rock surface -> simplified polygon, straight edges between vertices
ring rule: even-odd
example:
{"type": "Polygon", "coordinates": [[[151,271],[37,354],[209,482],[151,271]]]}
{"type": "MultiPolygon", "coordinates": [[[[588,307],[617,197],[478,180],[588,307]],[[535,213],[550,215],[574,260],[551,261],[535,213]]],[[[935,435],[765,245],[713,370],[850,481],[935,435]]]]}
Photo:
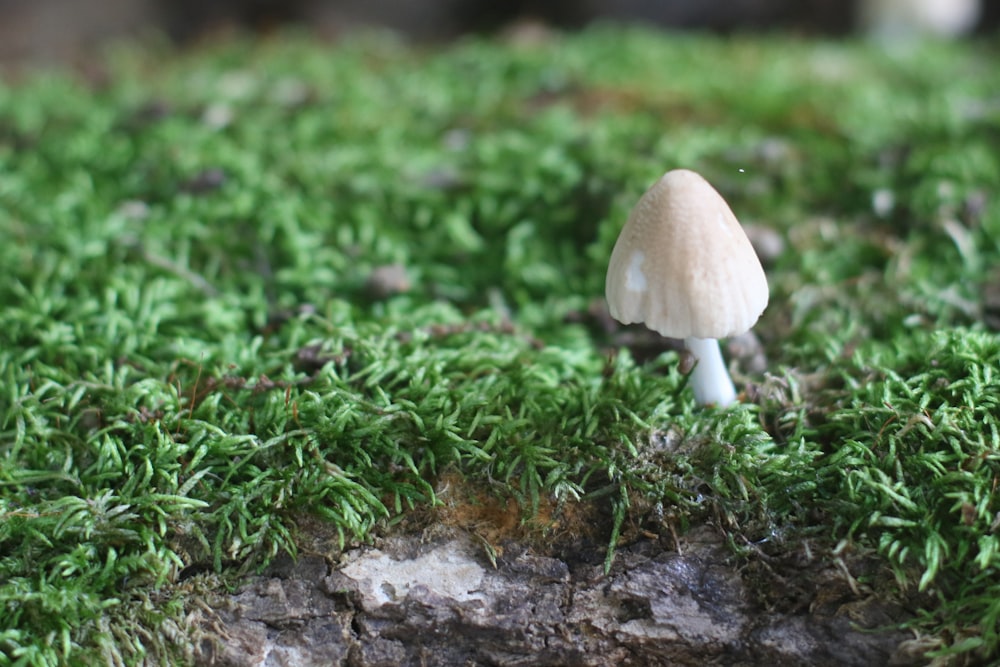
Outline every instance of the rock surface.
{"type": "Polygon", "coordinates": [[[231,666],[342,665],[357,667],[416,665],[770,665],[859,665],[918,664],[901,649],[911,636],[899,630],[870,631],[892,625],[900,613],[886,604],[856,596],[831,568],[816,571],[810,598],[787,608],[763,605],[745,581],[739,562],[718,538],[706,530],[687,538],[682,553],[664,551],[653,541],[619,549],[612,571],[605,576],[599,560],[568,561],[506,546],[494,569],[484,549],[461,532],[427,541],[417,534],[384,538],[378,546],[348,551],[335,566],[315,555],[277,563],[264,575],[251,579],[225,603],[203,614],[198,622],[205,637],[198,652],[198,664],[231,666]]]}

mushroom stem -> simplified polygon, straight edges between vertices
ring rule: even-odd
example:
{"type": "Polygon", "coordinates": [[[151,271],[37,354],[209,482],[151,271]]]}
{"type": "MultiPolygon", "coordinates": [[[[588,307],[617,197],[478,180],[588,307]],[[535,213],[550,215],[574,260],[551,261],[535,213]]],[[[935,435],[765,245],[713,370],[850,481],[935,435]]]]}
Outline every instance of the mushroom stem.
{"type": "Polygon", "coordinates": [[[695,357],[697,361],[689,380],[697,402],[701,405],[714,404],[718,407],[725,407],[736,401],[736,392],[723,359],[717,339],[706,339],[689,337],[684,339],[685,346],[695,357]]]}

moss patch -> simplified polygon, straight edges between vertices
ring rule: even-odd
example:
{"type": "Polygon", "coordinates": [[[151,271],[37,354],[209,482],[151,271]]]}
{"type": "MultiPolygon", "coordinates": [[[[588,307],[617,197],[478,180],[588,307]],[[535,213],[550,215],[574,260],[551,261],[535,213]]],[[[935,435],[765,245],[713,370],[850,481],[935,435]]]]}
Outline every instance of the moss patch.
{"type": "Polygon", "coordinates": [[[531,45],[476,40],[424,51],[378,36],[329,46],[290,36],[262,44],[231,42],[190,54],[129,50],[109,56],[107,83],[89,84],[64,74],[35,73],[0,86],[0,379],[0,664],[156,660],[184,650],[183,610],[195,598],[194,573],[215,571],[214,587],[296,547],[298,530],[320,518],[337,531],[341,546],[408,512],[435,504],[443,480],[470,480],[470,498],[486,491],[543,524],[562,503],[592,502],[609,519],[605,542],[713,521],[746,553],[788,554],[808,541],[817,558],[876,553],[895,570],[898,590],[920,589],[930,597],[915,624],[937,650],[987,656],[998,647],[998,338],[992,327],[1000,250],[1000,117],[993,45],[928,45],[892,55],[863,44],[669,35],[605,28],[531,45]],[[747,403],[725,413],[695,407],[670,350],[641,363],[590,307],[602,294],[607,257],[630,205],[665,168],[696,167],[723,192],[740,218],[778,231],[787,246],[768,267],[773,302],[756,329],[772,366],[769,375],[749,378],[747,403]],[[388,264],[406,269],[396,288],[374,290],[369,277],[388,264]]]}

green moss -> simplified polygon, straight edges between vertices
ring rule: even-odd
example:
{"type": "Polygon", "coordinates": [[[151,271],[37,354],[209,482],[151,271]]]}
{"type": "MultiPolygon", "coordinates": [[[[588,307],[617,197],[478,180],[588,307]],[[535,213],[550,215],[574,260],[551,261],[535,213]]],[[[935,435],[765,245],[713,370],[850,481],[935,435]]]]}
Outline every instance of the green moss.
{"type": "Polygon", "coordinates": [[[452,470],[534,509],[544,501],[596,503],[612,517],[608,556],[629,525],[716,521],[734,540],[782,554],[808,538],[827,557],[846,548],[877,551],[894,568],[899,586],[934,595],[914,623],[946,649],[988,654],[997,648],[996,478],[998,337],[982,323],[1000,249],[997,78],[990,44],[930,45],[891,55],[862,44],[670,35],[602,28],[531,47],[475,40],[425,51],[376,37],[329,46],[290,36],[261,44],[230,42],[188,55],[129,49],[109,58],[110,84],[93,87],[65,75],[36,73],[0,90],[0,327],[0,665],[155,660],[186,648],[177,624],[191,598],[188,574],[209,567],[230,580],[295,547],[300,517],[323,516],[348,544],[413,507],[433,504],[437,475],[452,470]],[[770,379],[754,378],[756,400],[723,413],[694,407],[671,352],[639,365],[587,316],[588,303],[601,297],[607,258],[628,208],[661,171],[678,164],[699,169],[723,191],[743,221],[765,224],[784,236],[788,246],[769,267],[773,302],[757,328],[773,367],[770,379]],[[404,264],[413,288],[385,299],[374,299],[365,285],[373,267],[404,264]]]}
{"type": "Polygon", "coordinates": [[[930,336],[919,333],[909,339],[897,338],[891,347],[884,346],[858,353],[846,373],[848,387],[818,432],[834,446],[827,460],[836,470],[830,490],[836,512],[835,531],[849,539],[877,543],[879,551],[890,559],[901,585],[932,591],[942,604],[940,612],[953,638],[963,638],[975,628],[976,641],[992,649],[998,644],[1000,542],[996,534],[1000,507],[995,491],[1000,466],[1000,375],[1000,340],[994,335],[951,329],[930,336]]]}

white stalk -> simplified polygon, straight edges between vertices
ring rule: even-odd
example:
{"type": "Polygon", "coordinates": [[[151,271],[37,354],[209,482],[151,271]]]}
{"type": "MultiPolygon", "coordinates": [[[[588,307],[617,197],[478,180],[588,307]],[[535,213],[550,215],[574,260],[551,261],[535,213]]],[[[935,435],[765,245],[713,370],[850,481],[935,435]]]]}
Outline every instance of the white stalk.
{"type": "Polygon", "coordinates": [[[732,404],[736,399],[736,393],[721,353],[717,339],[704,339],[691,337],[684,339],[685,346],[696,358],[697,362],[690,376],[689,381],[697,402],[701,405],[713,404],[721,408],[732,404]]]}

